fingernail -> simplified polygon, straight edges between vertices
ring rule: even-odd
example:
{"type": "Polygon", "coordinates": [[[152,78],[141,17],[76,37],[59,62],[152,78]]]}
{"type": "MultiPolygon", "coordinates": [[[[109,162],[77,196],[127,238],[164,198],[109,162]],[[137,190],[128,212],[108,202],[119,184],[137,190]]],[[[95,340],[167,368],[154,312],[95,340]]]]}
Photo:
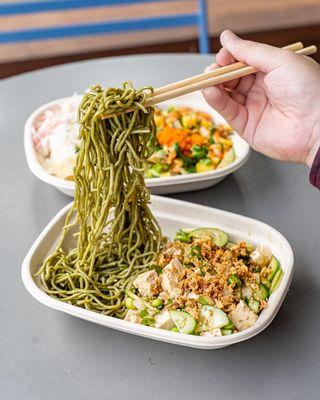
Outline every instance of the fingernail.
{"type": "Polygon", "coordinates": [[[224,41],[231,42],[235,42],[239,40],[239,37],[235,35],[232,31],[228,30],[224,30],[221,35],[221,39],[224,41]]]}

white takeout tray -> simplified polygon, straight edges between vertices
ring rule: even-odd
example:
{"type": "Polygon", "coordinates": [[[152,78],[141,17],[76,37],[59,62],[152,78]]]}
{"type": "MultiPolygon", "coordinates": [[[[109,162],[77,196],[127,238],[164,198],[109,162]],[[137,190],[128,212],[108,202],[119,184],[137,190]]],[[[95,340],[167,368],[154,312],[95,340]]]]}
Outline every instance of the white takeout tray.
{"type": "MultiPolygon", "coordinates": [[[[236,134],[231,137],[233,142],[236,155],[235,161],[223,168],[207,172],[173,176],[167,177],[146,179],[146,184],[151,189],[153,194],[165,194],[197,190],[206,188],[215,185],[228,175],[240,168],[246,162],[249,157],[250,152],[249,145],[236,134]]],[[[35,176],[41,180],[55,187],[63,193],[72,197],[74,196],[75,186],[74,182],[65,180],[51,175],[41,164],[38,159],[37,152],[34,147],[32,139],[32,128],[39,117],[45,110],[52,108],[59,103],[65,101],[66,98],[53,101],[42,106],[37,109],[31,114],[26,122],[24,130],[24,144],[27,162],[30,169],[35,176]]],[[[180,106],[187,106],[199,110],[207,112],[213,116],[214,120],[217,124],[224,124],[225,120],[214,110],[207,104],[199,92],[195,92],[185,96],[159,104],[159,108],[165,108],[171,105],[180,106]]]]}
{"type": "Polygon", "coordinates": [[[203,337],[177,333],[137,324],[115,318],[90,311],[53,299],[40,289],[33,275],[39,268],[43,260],[52,250],[60,236],[66,214],[72,205],[70,204],[63,208],[44,229],[27,254],[22,265],[22,278],[25,286],[32,296],[42,303],[50,307],[94,323],[129,333],[161,341],[202,349],[214,349],[224,347],[251,338],[266,328],[275,317],[287,293],[293,274],[293,252],[287,240],[276,230],[263,222],[221,210],[163,197],[152,196],[151,209],[161,225],[165,235],[172,239],[179,228],[184,227],[216,227],[228,232],[231,241],[244,240],[254,244],[263,244],[268,246],[272,252],[279,260],[284,273],[278,288],[270,297],[266,308],[260,315],[254,326],[244,331],[227,336],[217,337],[203,337]]]}

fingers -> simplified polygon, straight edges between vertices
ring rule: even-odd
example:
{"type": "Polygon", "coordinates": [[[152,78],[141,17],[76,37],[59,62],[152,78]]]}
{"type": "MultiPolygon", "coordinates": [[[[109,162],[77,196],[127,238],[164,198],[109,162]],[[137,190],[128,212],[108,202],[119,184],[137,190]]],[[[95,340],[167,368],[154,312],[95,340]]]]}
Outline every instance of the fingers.
{"type": "MultiPolygon", "coordinates": [[[[222,47],[219,51],[216,56],[216,63],[220,66],[225,66],[231,64],[235,62],[235,60],[231,53],[226,49],[222,47]]],[[[231,81],[227,82],[223,85],[224,87],[233,90],[239,83],[239,79],[236,79],[231,81]]]]}
{"type": "Polygon", "coordinates": [[[238,85],[234,88],[235,91],[241,94],[246,96],[252,87],[255,81],[256,77],[255,75],[249,75],[249,76],[242,78],[238,81],[238,85]]]}
{"type": "Polygon", "coordinates": [[[232,55],[226,48],[222,47],[219,51],[216,56],[216,61],[218,65],[223,66],[236,62],[235,58],[232,55]]]}
{"type": "Polygon", "coordinates": [[[220,40],[223,47],[229,51],[236,60],[243,62],[256,68],[263,72],[267,73],[281,66],[289,63],[293,55],[289,50],[285,50],[264,44],[249,41],[241,39],[229,30],[225,30],[220,36],[220,40]]]}
{"type": "MultiPolygon", "coordinates": [[[[232,127],[234,129],[240,134],[242,133],[246,124],[247,118],[247,111],[243,105],[245,101],[245,96],[239,94],[240,98],[239,97],[235,100],[234,98],[228,96],[224,89],[221,85],[205,88],[203,94],[208,104],[220,113],[232,127]]],[[[236,96],[233,92],[231,96],[236,96]]]]}
{"type": "MultiPolygon", "coordinates": [[[[240,79],[235,79],[231,81],[224,83],[223,87],[231,90],[235,90],[242,95],[246,95],[251,88],[255,80],[255,75],[250,75],[240,79]]],[[[234,63],[236,61],[230,52],[226,48],[221,48],[216,56],[216,61],[217,62],[206,68],[206,72],[216,69],[216,68],[234,63]]]]}
{"type": "Polygon", "coordinates": [[[244,106],[246,103],[246,96],[242,94],[237,91],[232,91],[231,93],[230,91],[229,97],[231,98],[240,104],[244,106]]]}

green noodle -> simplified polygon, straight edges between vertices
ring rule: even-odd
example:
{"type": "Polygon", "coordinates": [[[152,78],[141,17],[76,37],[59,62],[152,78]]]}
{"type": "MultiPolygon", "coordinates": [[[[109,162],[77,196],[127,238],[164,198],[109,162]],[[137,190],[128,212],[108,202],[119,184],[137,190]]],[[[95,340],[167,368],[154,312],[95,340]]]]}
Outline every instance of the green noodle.
{"type": "Polygon", "coordinates": [[[145,185],[143,174],[147,164],[147,160],[154,150],[156,130],[153,114],[154,110],[150,106],[146,109],[143,105],[152,92],[152,88],[134,89],[130,83],[125,83],[122,89],[116,88],[103,89],[98,85],[91,88],[90,92],[85,94],[79,108],[80,134],[81,144],[74,173],[76,188],[74,203],[66,217],[65,223],[59,243],[53,252],[44,262],[39,272],[41,286],[46,293],[59,300],[108,315],[123,318],[125,311],[125,290],[131,286],[134,278],[139,274],[149,268],[162,243],[162,232],[148,205],[151,196],[145,185]],[[67,248],[66,238],[75,232],[76,241],[74,248],[67,248]],[[125,114],[124,110],[135,105],[136,110],[125,114]],[[101,117],[109,114],[116,114],[106,120],[101,117]]]}

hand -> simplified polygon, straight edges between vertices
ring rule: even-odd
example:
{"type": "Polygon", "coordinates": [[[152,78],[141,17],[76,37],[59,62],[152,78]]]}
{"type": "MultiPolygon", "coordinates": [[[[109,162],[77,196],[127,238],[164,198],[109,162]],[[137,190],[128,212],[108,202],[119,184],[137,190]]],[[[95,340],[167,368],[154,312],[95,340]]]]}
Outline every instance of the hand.
{"type": "Polygon", "coordinates": [[[222,48],[216,56],[216,63],[206,69],[211,70],[237,61],[241,61],[256,68],[261,72],[228,82],[224,84],[208,88],[203,91],[206,101],[222,115],[232,127],[239,134],[256,150],[266,155],[279,160],[305,163],[311,166],[316,153],[320,145],[320,66],[313,60],[305,56],[297,55],[288,50],[284,50],[255,42],[245,41],[239,38],[230,31],[224,31],[221,35],[222,48]]]}

